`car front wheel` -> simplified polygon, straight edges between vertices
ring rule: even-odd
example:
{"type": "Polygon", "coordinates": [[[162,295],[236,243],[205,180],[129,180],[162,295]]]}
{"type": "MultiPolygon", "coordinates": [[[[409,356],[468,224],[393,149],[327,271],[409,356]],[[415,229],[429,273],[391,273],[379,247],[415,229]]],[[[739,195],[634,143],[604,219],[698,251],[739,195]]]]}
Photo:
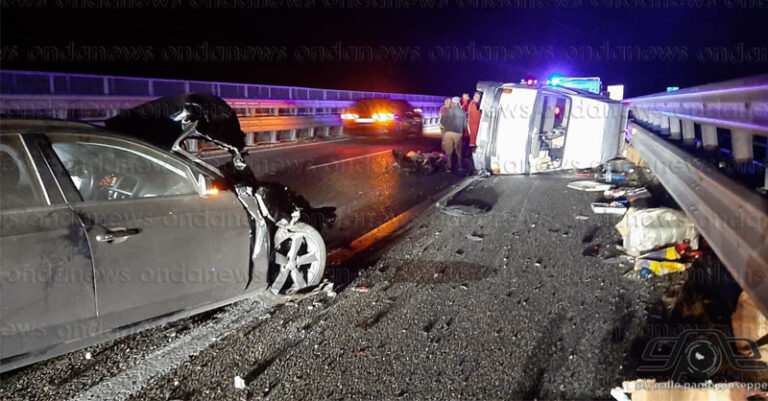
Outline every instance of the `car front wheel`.
{"type": "Polygon", "coordinates": [[[274,266],[276,275],[270,286],[272,293],[293,294],[302,290],[319,284],[323,276],[326,259],[326,250],[324,242],[319,232],[310,225],[303,223],[296,223],[292,227],[277,229],[274,240],[275,247],[274,258],[274,266]]]}

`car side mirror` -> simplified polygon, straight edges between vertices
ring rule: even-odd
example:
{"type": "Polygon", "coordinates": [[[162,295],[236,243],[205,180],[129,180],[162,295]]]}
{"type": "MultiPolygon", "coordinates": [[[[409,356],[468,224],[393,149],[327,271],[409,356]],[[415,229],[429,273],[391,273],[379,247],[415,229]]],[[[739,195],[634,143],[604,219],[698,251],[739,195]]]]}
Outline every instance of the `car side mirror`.
{"type": "Polygon", "coordinates": [[[200,196],[205,198],[218,195],[219,191],[214,182],[211,178],[206,176],[202,174],[198,174],[197,182],[199,194],[200,196]]]}

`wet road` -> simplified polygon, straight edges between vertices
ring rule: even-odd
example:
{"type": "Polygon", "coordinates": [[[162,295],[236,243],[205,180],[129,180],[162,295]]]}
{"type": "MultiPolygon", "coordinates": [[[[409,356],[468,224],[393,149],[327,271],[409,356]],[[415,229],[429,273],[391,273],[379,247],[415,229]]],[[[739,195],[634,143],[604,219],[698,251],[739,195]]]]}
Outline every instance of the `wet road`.
{"type": "Polygon", "coordinates": [[[337,207],[337,221],[333,228],[322,232],[329,250],[344,246],[361,235],[393,218],[417,203],[438,192],[461,179],[460,175],[440,173],[428,176],[406,174],[393,166],[392,150],[419,150],[423,152],[440,151],[440,137],[429,136],[425,137],[411,137],[404,140],[390,139],[347,138],[254,150],[248,153],[246,161],[260,180],[283,183],[309,200],[313,207],[330,206],[337,207]]]}

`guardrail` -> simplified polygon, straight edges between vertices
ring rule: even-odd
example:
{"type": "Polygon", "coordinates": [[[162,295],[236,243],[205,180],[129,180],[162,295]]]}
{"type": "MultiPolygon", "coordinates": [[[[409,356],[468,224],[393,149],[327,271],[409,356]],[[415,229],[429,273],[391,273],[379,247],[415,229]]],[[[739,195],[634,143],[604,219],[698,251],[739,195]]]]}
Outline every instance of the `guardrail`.
{"type": "Polygon", "coordinates": [[[292,141],[307,137],[341,135],[342,131],[339,116],[343,109],[352,105],[355,100],[363,98],[386,98],[407,100],[415,107],[421,108],[425,126],[437,125],[439,116],[439,108],[445,98],[441,96],[337,90],[269,85],[145,78],[2,70],[0,74],[0,113],[36,117],[84,120],[102,120],[113,116],[124,110],[159,97],[188,92],[210,93],[223,98],[238,113],[243,131],[247,134],[246,145],[251,146],[264,142],[292,141]]]}
{"type": "MultiPolygon", "coordinates": [[[[765,160],[755,160],[755,150],[759,149],[765,159],[765,140],[768,135],[768,75],[752,77],[631,99],[624,102],[637,121],[630,123],[630,141],[671,195],[681,206],[743,289],[753,298],[764,315],[768,316],[768,201],[755,190],[735,182],[708,163],[697,158],[678,147],[678,143],[697,143],[705,149],[729,148],[733,158],[736,162],[762,164],[765,168],[765,160]]],[[[768,171],[764,184],[768,188],[768,171]]]]}

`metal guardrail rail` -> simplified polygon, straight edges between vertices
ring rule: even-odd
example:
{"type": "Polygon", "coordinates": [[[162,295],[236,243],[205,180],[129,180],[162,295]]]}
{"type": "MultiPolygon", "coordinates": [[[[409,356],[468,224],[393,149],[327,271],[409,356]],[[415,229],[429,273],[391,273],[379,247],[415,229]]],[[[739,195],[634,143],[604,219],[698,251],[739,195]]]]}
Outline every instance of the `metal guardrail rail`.
{"type": "Polygon", "coordinates": [[[747,162],[754,158],[755,140],[756,136],[768,136],[768,75],[752,77],[631,99],[624,102],[639,123],[630,123],[631,144],[640,154],[671,195],[693,221],[737,282],[754,300],[764,315],[768,316],[768,201],[756,191],[734,181],[706,162],[698,159],[676,146],[675,141],[700,141],[704,148],[717,148],[722,142],[718,132],[727,131],[730,136],[732,156],[737,161],[747,162]]]}
{"type": "Polygon", "coordinates": [[[387,98],[408,100],[414,107],[421,108],[426,126],[437,125],[439,107],[445,98],[441,96],[320,89],[313,88],[181,80],[90,75],[84,74],[0,70],[0,113],[37,117],[85,120],[97,120],[109,118],[124,110],[163,96],[189,92],[209,93],[223,98],[237,113],[246,136],[246,144],[250,146],[263,142],[292,141],[302,137],[341,135],[340,112],[359,98],[387,98]]]}

